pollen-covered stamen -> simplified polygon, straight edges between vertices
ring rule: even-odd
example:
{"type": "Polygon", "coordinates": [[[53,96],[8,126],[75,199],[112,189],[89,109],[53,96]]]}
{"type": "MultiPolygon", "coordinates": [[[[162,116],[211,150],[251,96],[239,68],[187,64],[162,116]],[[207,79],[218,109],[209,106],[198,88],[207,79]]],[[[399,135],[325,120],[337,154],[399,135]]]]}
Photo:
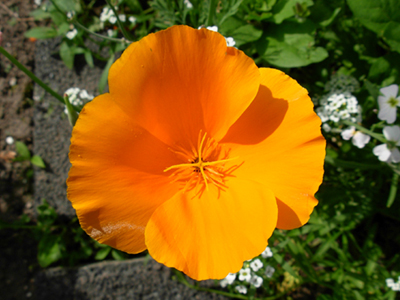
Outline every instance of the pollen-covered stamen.
{"type": "Polygon", "coordinates": [[[175,170],[169,177],[173,177],[172,182],[180,181],[184,181],[185,185],[183,191],[189,190],[197,186],[200,182],[204,183],[205,189],[208,190],[209,184],[213,184],[219,188],[226,188],[224,181],[226,174],[224,171],[224,163],[238,158],[228,158],[228,152],[222,153],[221,147],[213,138],[207,138],[207,134],[202,135],[200,130],[197,148],[193,147],[188,151],[180,147],[178,151],[172,150],[175,153],[184,158],[185,161],[189,161],[189,163],[184,163],[171,166],[165,169],[164,172],[175,170]]]}

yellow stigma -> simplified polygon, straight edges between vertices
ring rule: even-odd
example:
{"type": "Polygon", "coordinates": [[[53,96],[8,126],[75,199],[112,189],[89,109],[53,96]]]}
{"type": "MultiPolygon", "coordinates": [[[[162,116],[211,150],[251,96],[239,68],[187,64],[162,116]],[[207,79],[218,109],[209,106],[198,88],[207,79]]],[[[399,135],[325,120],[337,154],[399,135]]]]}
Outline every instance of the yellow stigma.
{"type": "MultiPolygon", "coordinates": [[[[195,186],[199,182],[198,177],[199,173],[200,173],[207,191],[209,190],[208,184],[212,183],[221,188],[225,186],[223,180],[225,176],[223,172],[223,164],[236,159],[239,157],[229,158],[225,158],[227,153],[223,159],[219,159],[221,152],[221,147],[212,139],[206,140],[207,133],[205,133],[200,142],[197,151],[192,149],[192,153],[182,148],[178,151],[172,151],[178,154],[185,156],[190,163],[177,164],[164,169],[164,173],[176,168],[176,171],[170,177],[178,176],[175,181],[182,180],[186,181],[185,191],[188,188],[194,188],[187,185],[193,185],[194,177],[197,177],[197,182],[194,183],[195,186]]],[[[199,141],[201,134],[200,130],[199,141]]]]}

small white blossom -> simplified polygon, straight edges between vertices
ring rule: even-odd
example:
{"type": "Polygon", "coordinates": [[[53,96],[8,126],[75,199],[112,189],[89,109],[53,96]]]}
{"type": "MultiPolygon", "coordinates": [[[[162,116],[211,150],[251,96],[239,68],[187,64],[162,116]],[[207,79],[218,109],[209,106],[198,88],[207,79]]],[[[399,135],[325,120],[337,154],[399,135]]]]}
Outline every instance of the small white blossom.
{"type": "Polygon", "coordinates": [[[244,268],[239,271],[239,280],[241,281],[245,281],[249,282],[251,278],[251,273],[250,268],[244,268]]]}
{"type": "Polygon", "coordinates": [[[111,29],[109,29],[107,30],[107,34],[109,37],[113,37],[114,33],[115,32],[111,29]]]}
{"type": "Polygon", "coordinates": [[[326,132],[330,132],[332,130],[331,126],[330,126],[326,123],[325,122],[322,126],[322,129],[326,132]]]}
{"type": "Polygon", "coordinates": [[[225,37],[226,42],[228,47],[234,47],[236,43],[234,39],[231,37],[225,37]]]}
{"type": "MultiPolygon", "coordinates": [[[[72,87],[72,88],[67,89],[64,94],[68,95],[69,102],[73,105],[76,106],[80,106],[82,105],[86,102],[91,100],[95,97],[94,96],[88,93],[85,89],[80,90],[82,89],[76,87],[72,87]]],[[[67,115],[68,112],[66,107],[65,107],[64,111],[67,115]]]]}
{"type": "Polygon", "coordinates": [[[72,19],[75,14],[75,11],[68,11],[66,15],[68,19],[72,19]]]}
{"type": "Polygon", "coordinates": [[[250,263],[250,266],[253,271],[256,272],[263,267],[263,264],[260,259],[256,258],[258,259],[256,259],[250,263]]]}
{"type": "Polygon", "coordinates": [[[396,120],[397,114],[397,106],[400,106],[400,96],[397,96],[399,88],[398,85],[394,84],[380,89],[381,94],[378,98],[379,109],[378,118],[381,120],[385,120],[388,124],[392,124],[396,120]]]}
{"type": "Polygon", "coordinates": [[[225,288],[227,285],[231,285],[234,281],[236,278],[236,274],[229,273],[225,278],[220,281],[220,283],[221,287],[225,288]]]}
{"type": "Polygon", "coordinates": [[[385,126],[383,130],[384,135],[388,143],[379,145],[374,147],[373,150],[374,155],[376,155],[380,161],[397,163],[400,162],[400,150],[395,146],[400,146],[400,127],[396,125],[394,126],[385,126]]]}
{"type": "Polygon", "coordinates": [[[247,294],[247,289],[246,287],[242,285],[239,285],[235,287],[235,290],[240,293],[243,294],[247,294]]]}
{"type": "Polygon", "coordinates": [[[392,278],[388,278],[387,277],[386,282],[387,287],[391,288],[394,291],[400,291],[400,278],[398,282],[395,282],[392,278]]]}
{"type": "Polygon", "coordinates": [[[78,32],[76,29],[77,28],[73,28],[72,30],[67,32],[66,35],[67,38],[71,40],[74,39],[78,32]]]}
{"type": "Polygon", "coordinates": [[[9,85],[11,86],[15,86],[17,83],[17,78],[16,77],[12,77],[9,81],[9,85]]]}
{"type": "Polygon", "coordinates": [[[361,149],[362,148],[370,141],[370,136],[363,133],[359,131],[356,131],[354,126],[351,126],[351,127],[341,132],[341,135],[344,140],[348,140],[352,139],[352,144],[361,149]]]}
{"type": "Polygon", "coordinates": [[[14,138],[11,136],[7,136],[5,140],[6,144],[11,145],[14,143],[14,138]]]}
{"type": "Polygon", "coordinates": [[[188,9],[189,9],[193,8],[193,4],[188,0],[184,0],[184,3],[188,9]]]}
{"type": "Polygon", "coordinates": [[[269,278],[271,278],[273,275],[275,271],[275,269],[273,267],[269,266],[268,265],[265,269],[265,276],[269,278]]]}
{"type": "Polygon", "coordinates": [[[250,284],[257,288],[258,288],[262,285],[263,281],[262,277],[255,275],[253,275],[250,280],[250,284]]]}
{"type": "Polygon", "coordinates": [[[136,23],[137,19],[133,16],[131,16],[127,19],[132,23],[136,23]]]}
{"type": "Polygon", "coordinates": [[[267,246],[265,250],[261,253],[261,256],[264,258],[272,257],[273,255],[273,254],[269,246],[267,246]]]}
{"type": "Polygon", "coordinates": [[[34,3],[38,6],[40,6],[42,2],[41,0],[34,0],[34,3]]]}
{"type": "Polygon", "coordinates": [[[108,21],[112,24],[114,24],[118,21],[117,20],[116,16],[112,15],[109,19],[108,21]]]}
{"type": "Polygon", "coordinates": [[[211,31],[218,32],[218,27],[216,26],[210,26],[206,27],[206,28],[211,31]]]}
{"type": "Polygon", "coordinates": [[[122,14],[118,15],[118,16],[121,22],[126,22],[126,15],[122,14]]]}

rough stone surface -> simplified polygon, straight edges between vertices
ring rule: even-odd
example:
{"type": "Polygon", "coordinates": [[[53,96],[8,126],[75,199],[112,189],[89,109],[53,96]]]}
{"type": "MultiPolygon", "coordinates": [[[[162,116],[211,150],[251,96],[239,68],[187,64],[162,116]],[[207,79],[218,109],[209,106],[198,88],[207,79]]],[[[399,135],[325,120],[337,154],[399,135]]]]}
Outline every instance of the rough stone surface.
{"type": "MultiPolygon", "coordinates": [[[[182,300],[186,299],[207,300],[221,300],[229,298],[216,294],[192,289],[172,279],[173,271],[151,259],[145,264],[145,258],[143,258],[126,261],[114,261],[97,263],[78,268],[54,268],[46,270],[38,274],[35,279],[36,290],[34,296],[35,299],[80,300],[130,300],[134,299],[151,300],[182,300]]],[[[214,281],[202,281],[199,286],[206,287],[213,287],[214,281]]]]}
{"type": "MultiPolygon", "coordinates": [[[[69,219],[75,216],[75,212],[70,203],[66,197],[66,181],[70,164],[68,159],[71,131],[71,127],[66,116],[63,112],[65,107],[52,96],[36,85],[34,92],[34,98],[36,101],[34,116],[34,147],[33,152],[42,157],[47,167],[46,169],[35,168],[34,200],[37,207],[44,198],[52,207],[54,207],[59,215],[69,219]]],[[[98,83],[105,63],[97,62],[94,68],[90,68],[85,62],[83,57],[78,55],[75,58],[75,66],[73,70],[69,70],[58,56],[57,52],[59,40],[48,40],[38,41],[36,50],[35,61],[35,75],[50,86],[54,90],[62,95],[69,87],[77,87],[81,89],[85,89],[90,93],[94,95],[98,94],[97,89],[98,83]]]]}

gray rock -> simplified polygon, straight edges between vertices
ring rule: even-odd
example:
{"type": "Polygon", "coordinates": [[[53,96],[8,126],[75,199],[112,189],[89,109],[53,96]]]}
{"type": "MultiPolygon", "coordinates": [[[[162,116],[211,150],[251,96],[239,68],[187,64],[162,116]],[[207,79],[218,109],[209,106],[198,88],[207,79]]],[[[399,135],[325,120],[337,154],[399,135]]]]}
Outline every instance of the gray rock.
{"type": "MultiPolygon", "coordinates": [[[[50,204],[57,212],[60,216],[70,219],[75,216],[75,212],[70,203],[66,197],[66,181],[70,165],[68,156],[71,132],[71,127],[66,116],[63,112],[65,106],[48,93],[44,93],[43,89],[35,84],[34,95],[34,99],[39,99],[35,105],[34,120],[34,144],[33,153],[42,157],[47,167],[46,169],[35,168],[34,197],[36,207],[41,204],[43,198],[50,204]]],[[[59,39],[37,41],[35,60],[35,75],[50,86],[54,90],[62,95],[69,87],[77,87],[81,89],[85,89],[90,93],[94,95],[98,95],[97,86],[105,63],[96,61],[95,67],[91,68],[86,64],[82,56],[75,56],[75,66],[73,70],[69,70],[57,55],[59,39]]]]}
{"type": "MultiPolygon", "coordinates": [[[[129,300],[133,299],[154,300],[182,300],[186,299],[211,300],[221,300],[229,298],[216,294],[192,289],[172,279],[174,273],[172,270],[158,263],[151,259],[146,262],[145,258],[141,258],[125,261],[111,261],[92,264],[78,268],[54,268],[48,269],[38,274],[35,279],[36,290],[34,299],[80,300],[129,300]]],[[[211,288],[214,286],[214,282],[210,280],[201,282],[199,286],[211,288]]]]}

